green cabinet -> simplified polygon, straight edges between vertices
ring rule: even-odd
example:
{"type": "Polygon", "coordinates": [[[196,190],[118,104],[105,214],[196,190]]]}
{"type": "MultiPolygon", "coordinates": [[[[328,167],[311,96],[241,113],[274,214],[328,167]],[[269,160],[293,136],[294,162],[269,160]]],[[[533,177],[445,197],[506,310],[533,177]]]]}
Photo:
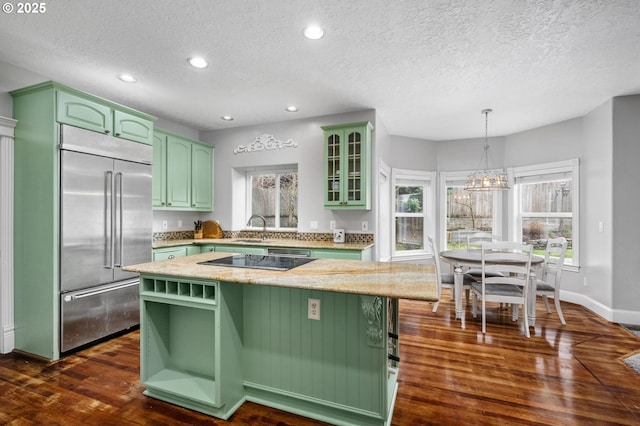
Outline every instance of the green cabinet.
{"type": "Polygon", "coordinates": [[[153,139],[154,158],[153,173],[153,205],[155,209],[203,211],[211,211],[213,206],[213,147],[166,132],[156,130],[153,139]]]}
{"type": "Polygon", "coordinates": [[[56,100],[56,122],[67,124],[102,133],[112,134],[117,137],[137,142],[148,144],[152,144],[153,126],[153,120],[133,111],[88,95],[69,90],[58,89],[56,100]]]}
{"type": "Polygon", "coordinates": [[[255,254],[260,255],[267,254],[267,247],[260,247],[237,245],[215,245],[214,251],[217,252],[241,253],[246,254],[255,254]]]}
{"type": "Polygon", "coordinates": [[[369,210],[371,206],[371,138],[373,126],[368,122],[362,122],[341,125],[323,126],[324,138],[325,171],[324,188],[324,208],[337,210],[342,209],[369,210]]]}
{"type": "Polygon", "coordinates": [[[141,361],[140,370],[142,383],[146,388],[145,395],[166,401],[227,420],[245,399],[243,387],[241,362],[242,358],[242,304],[241,289],[239,285],[228,285],[223,289],[224,284],[214,281],[203,281],[171,277],[142,276],[141,281],[141,361]]]}
{"type": "Polygon", "coordinates": [[[311,257],[318,258],[344,259],[349,260],[371,260],[368,256],[369,251],[365,250],[364,251],[358,250],[336,249],[313,249],[311,252],[311,257]],[[367,257],[363,258],[363,256],[366,252],[367,257]]]}
{"type": "Polygon", "coordinates": [[[153,261],[157,261],[187,256],[194,254],[199,254],[201,251],[199,246],[191,245],[182,245],[184,246],[179,246],[160,248],[153,249],[152,253],[152,257],[153,261]]]}

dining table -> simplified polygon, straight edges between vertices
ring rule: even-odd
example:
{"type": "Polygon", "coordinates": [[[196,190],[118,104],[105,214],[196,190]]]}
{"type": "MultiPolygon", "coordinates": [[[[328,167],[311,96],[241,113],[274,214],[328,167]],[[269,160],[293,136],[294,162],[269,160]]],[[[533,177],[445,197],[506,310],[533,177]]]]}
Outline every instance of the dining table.
{"type": "MultiPolygon", "coordinates": [[[[463,289],[463,275],[466,268],[475,268],[480,269],[482,266],[482,249],[464,248],[462,249],[446,250],[440,252],[440,258],[445,262],[453,266],[454,278],[454,286],[455,318],[461,320],[461,327],[465,329],[465,314],[462,295],[463,289]]],[[[529,325],[531,326],[535,325],[536,313],[536,295],[535,276],[529,280],[528,292],[527,296],[528,300],[527,306],[529,325]]],[[[492,263],[501,263],[518,265],[522,265],[526,264],[527,256],[523,254],[522,261],[518,261],[518,257],[509,256],[503,260],[497,260],[492,263]]],[[[544,262],[544,256],[532,255],[531,260],[531,269],[536,270],[542,266],[544,262]]]]}

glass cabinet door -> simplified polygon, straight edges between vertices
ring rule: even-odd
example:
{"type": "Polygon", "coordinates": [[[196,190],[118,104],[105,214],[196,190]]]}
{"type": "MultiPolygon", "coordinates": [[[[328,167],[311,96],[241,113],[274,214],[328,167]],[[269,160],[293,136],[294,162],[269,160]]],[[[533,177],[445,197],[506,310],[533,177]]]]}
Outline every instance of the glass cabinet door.
{"type": "Polygon", "coordinates": [[[325,158],[325,198],[324,203],[326,208],[333,209],[370,209],[370,203],[370,164],[370,157],[369,153],[372,127],[370,123],[364,122],[344,125],[330,126],[324,126],[325,158]]]}
{"type": "Polygon", "coordinates": [[[340,174],[341,154],[341,136],[337,133],[332,133],[327,136],[326,140],[327,176],[326,175],[327,183],[326,203],[339,203],[341,199],[341,178],[340,174]]]}

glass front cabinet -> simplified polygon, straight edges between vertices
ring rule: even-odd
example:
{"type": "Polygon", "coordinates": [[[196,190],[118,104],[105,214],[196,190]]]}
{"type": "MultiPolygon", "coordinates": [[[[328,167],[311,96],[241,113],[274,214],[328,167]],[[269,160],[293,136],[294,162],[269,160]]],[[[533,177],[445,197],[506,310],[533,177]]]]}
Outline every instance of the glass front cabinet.
{"type": "Polygon", "coordinates": [[[340,125],[323,126],[324,136],[325,162],[324,197],[324,206],[328,209],[344,209],[367,210],[371,209],[371,137],[373,126],[368,122],[360,122],[340,125]]]}

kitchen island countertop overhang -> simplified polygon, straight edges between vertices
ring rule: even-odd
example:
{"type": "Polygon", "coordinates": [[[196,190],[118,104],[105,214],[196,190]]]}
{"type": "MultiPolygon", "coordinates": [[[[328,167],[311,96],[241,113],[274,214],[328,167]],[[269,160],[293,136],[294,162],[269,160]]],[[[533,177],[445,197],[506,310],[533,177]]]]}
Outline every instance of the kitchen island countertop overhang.
{"type": "Polygon", "coordinates": [[[435,271],[434,265],[421,265],[402,263],[328,259],[317,259],[304,265],[285,271],[277,271],[203,265],[198,263],[231,255],[220,251],[194,255],[161,261],[126,266],[121,269],[142,274],[169,276],[240,283],[326,291],[384,297],[430,301],[437,302],[437,293],[435,271]]]}

